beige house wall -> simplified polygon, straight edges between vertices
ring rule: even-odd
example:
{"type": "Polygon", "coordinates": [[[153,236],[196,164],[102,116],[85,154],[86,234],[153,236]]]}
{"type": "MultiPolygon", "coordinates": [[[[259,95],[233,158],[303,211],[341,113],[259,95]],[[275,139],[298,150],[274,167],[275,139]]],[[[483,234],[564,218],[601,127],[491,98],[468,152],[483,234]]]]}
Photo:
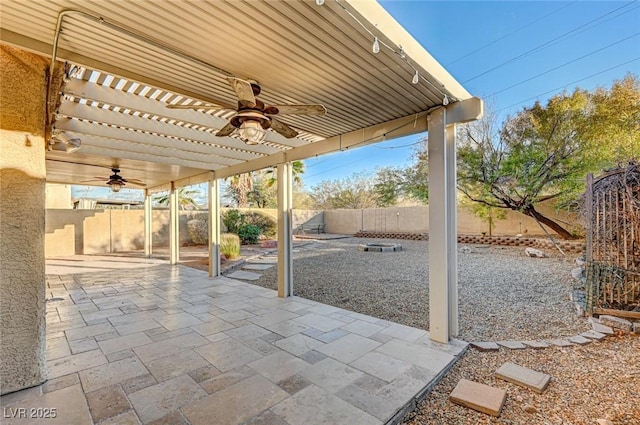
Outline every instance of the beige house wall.
{"type": "Polygon", "coordinates": [[[1,395],[40,384],[46,380],[45,357],[45,273],[44,250],[45,183],[46,174],[44,130],[45,126],[46,80],[47,61],[43,58],[6,46],[0,45],[0,158],[0,363],[1,395]]]}
{"type": "Polygon", "coordinates": [[[58,184],[46,183],[46,209],[72,209],[73,207],[71,196],[71,185],[62,184],[58,184]]]}

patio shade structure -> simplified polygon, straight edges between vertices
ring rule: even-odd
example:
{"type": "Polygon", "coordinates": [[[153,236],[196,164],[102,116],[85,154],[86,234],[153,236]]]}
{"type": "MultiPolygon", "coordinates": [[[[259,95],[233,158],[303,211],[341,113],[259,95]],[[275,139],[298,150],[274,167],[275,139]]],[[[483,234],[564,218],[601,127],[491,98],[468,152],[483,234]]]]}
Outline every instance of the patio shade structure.
{"type": "MultiPolygon", "coordinates": [[[[375,1],[328,0],[324,2],[308,1],[82,1],[60,0],[40,1],[4,0],[1,5],[0,37],[3,46],[37,55],[50,62],[45,96],[24,100],[48,107],[44,139],[47,149],[40,152],[46,166],[46,182],[82,184],[117,167],[124,178],[140,180],[146,192],[146,227],[149,236],[150,193],[167,190],[171,191],[172,231],[171,262],[177,262],[177,188],[209,181],[211,256],[216,259],[219,230],[219,180],[233,175],[275,166],[278,173],[279,296],[292,295],[293,287],[291,268],[291,162],[421,132],[429,131],[430,209],[430,318],[432,339],[444,343],[457,334],[457,311],[455,193],[455,125],[481,117],[482,101],[471,95],[406,31],[375,1]],[[228,78],[257,81],[262,89],[259,99],[270,105],[322,104],[328,112],[323,115],[277,115],[277,119],[298,133],[289,139],[269,128],[262,143],[247,145],[235,132],[223,137],[214,135],[237,113],[224,105],[236,105],[237,97],[228,78]],[[194,109],[175,109],[169,105],[201,105],[194,109]]],[[[7,68],[2,79],[19,80],[19,75],[7,68]]],[[[218,274],[214,260],[210,274],[218,274]]],[[[145,243],[150,251],[150,235],[145,243]]]]}

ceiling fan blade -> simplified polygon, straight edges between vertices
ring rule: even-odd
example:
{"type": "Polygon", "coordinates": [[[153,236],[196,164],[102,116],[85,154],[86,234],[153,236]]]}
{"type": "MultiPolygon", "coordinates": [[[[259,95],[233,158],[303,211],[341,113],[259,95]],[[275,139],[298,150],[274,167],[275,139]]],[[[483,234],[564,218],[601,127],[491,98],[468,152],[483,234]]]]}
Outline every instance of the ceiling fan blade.
{"type": "Polygon", "coordinates": [[[225,109],[236,110],[237,106],[228,104],[226,103],[220,102],[215,104],[211,103],[196,105],[182,105],[174,104],[176,105],[168,104],[165,106],[170,109],[188,109],[197,110],[201,109],[210,110],[225,109]]]}
{"type": "Polygon", "coordinates": [[[135,179],[127,179],[126,182],[127,184],[131,184],[137,186],[146,187],[147,185],[143,182],[139,180],[135,179]]]}
{"type": "Polygon", "coordinates": [[[270,105],[264,109],[271,108],[277,108],[278,114],[283,115],[309,115],[320,116],[326,114],[327,110],[323,105],[319,104],[303,104],[301,105],[270,105]]]}
{"type": "Polygon", "coordinates": [[[282,122],[275,119],[271,118],[271,128],[282,135],[287,138],[292,138],[297,136],[298,132],[294,130],[286,124],[282,122]]]}
{"type": "Polygon", "coordinates": [[[227,79],[237,96],[239,100],[244,106],[249,107],[256,107],[256,100],[254,94],[253,89],[250,82],[245,80],[231,77],[227,79]]]}
{"type": "Polygon", "coordinates": [[[230,123],[226,125],[215,134],[216,136],[221,137],[228,136],[236,130],[236,127],[234,126],[230,123]]]}

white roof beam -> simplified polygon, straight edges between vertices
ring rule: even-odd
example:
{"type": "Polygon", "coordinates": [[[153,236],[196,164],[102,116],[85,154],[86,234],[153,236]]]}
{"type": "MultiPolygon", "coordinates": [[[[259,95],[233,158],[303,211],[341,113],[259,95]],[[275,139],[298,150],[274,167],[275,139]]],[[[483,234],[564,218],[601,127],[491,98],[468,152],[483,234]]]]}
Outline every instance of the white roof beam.
{"type": "Polygon", "coordinates": [[[123,128],[97,124],[92,122],[66,118],[56,122],[55,127],[58,130],[68,131],[80,134],[82,140],[84,134],[113,139],[117,139],[134,143],[146,145],[147,149],[171,149],[179,152],[183,151],[189,153],[209,156],[211,160],[224,165],[232,165],[247,160],[256,158],[253,154],[232,151],[219,148],[214,146],[176,139],[130,130],[123,128]]]}
{"type": "MultiPolygon", "coordinates": [[[[209,155],[170,148],[155,146],[151,146],[144,144],[120,139],[105,137],[101,137],[93,135],[67,132],[68,137],[76,137],[80,139],[82,143],[81,148],[84,151],[86,147],[90,146],[103,148],[107,149],[111,148],[124,151],[130,151],[135,153],[155,155],[170,158],[175,158],[178,160],[188,160],[202,163],[209,164],[205,169],[221,168],[230,165],[223,159],[209,155]]],[[[232,163],[238,163],[237,161],[232,163]]]]}
{"type": "Polygon", "coordinates": [[[278,149],[262,145],[251,146],[251,150],[248,149],[246,144],[240,140],[230,137],[222,138],[220,145],[214,141],[218,138],[214,134],[202,131],[135,116],[112,111],[107,109],[101,109],[73,102],[63,102],[58,110],[59,114],[95,122],[118,126],[156,134],[162,134],[173,137],[197,141],[221,147],[230,146],[226,150],[230,152],[238,151],[249,152],[255,151],[256,153],[269,154],[279,152],[278,149]]]}
{"type": "Polygon", "coordinates": [[[134,152],[112,148],[106,148],[88,145],[81,148],[84,153],[91,155],[96,155],[113,158],[128,159],[136,160],[154,163],[162,163],[170,165],[187,167],[205,170],[211,170],[216,168],[216,166],[212,164],[176,158],[175,156],[169,157],[152,154],[134,152]]]}
{"type": "MultiPolygon", "coordinates": [[[[66,94],[111,105],[118,106],[142,113],[147,113],[185,122],[218,130],[226,125],[228,121],[222,118],[195,110],[173,109],[167,108],[165,103],[132,93],[78,79],[71,79],[63,88],[63,94],[66,94]]],[[[276,132],[267,132],[266,141],[292,147],[306,144],[306,142],[296,138],[288,139],[276,132]]]]}

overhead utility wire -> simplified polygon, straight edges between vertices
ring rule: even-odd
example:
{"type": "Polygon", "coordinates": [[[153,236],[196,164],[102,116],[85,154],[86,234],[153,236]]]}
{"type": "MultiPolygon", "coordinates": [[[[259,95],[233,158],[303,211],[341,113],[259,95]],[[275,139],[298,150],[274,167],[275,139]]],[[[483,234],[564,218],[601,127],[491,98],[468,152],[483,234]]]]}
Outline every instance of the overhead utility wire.
{"type": "Polygon", "coordinates": [[[640,32],[639,32],[629,36],[598,49],[590,52],[584,55],[569,61],[526,79],[493,93],[486,97],[490,97],[499,94],[539,77],[547,74],[568,65],[576,62],[606,49],[630,39],[639,36],[640,32]]]}
{"type": "Polygon", "coordinates": [[[499,109],[494,112],[498,112],[521,104],[530,100],[536,99],[540,96],[554,92],[561,89],[565,88],[570,85],[576,84],[583,81],[596,76],[612,70],[626,65],[633,62],[640,60],[640,56],[625,62],[608,68],[580,79],[563,85],[547,91],[536,95],[513,104],[499,109]]]}
{"type": "MultiPolygon", "coordinates": [[[[634,0],[633,2],[628,3],[594,19],[586,23],[564,33],[533,48],[517,56],[510,59],[468,79],[462,83],[465,84],[487,74],[508,64],[523,58],[543,49],[549,47],[569,35],[599,20],[620,10],[638,2],[638,0],[634,0]]],[[[623,12],[627,13],[637,8],[636,8],[623,12]]],[[[596,24],[599,25],[606,21],[596,24]]]]}
{"type": "Polygon", "coordinates": [[[456,59],[451,62],[445,64],[446,67],[456,63],[486,48],[491,46],[504,39],[509,37],[525,28],[530,26],[578,2],[574,1],[557,9],[532,21],[526,24],[521,26],[514,30],[472,51],[456,59]]]}

